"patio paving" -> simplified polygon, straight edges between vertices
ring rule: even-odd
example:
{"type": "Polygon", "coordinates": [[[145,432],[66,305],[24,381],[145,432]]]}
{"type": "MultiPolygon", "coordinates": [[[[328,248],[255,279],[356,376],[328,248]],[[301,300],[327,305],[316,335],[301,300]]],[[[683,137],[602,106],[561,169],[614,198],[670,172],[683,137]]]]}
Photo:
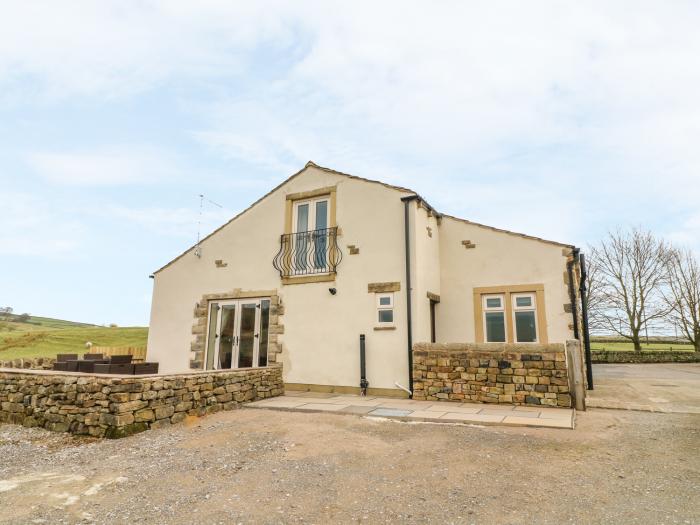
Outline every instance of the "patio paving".
{"type": "Polygon", "coordinates": [[[351,414],[372,417],[378,417],[410,422],[452,423],[538,427],[574,429],[575,413],[574,409],[522,406],[427,401],[416,401],[408,399],[397,399],[369,396],[361,396],[292,391],[282,396],[266,399],[245,404],[244,408],[257,408],[304,412],[320,412],[340,414],[351,414]]]}

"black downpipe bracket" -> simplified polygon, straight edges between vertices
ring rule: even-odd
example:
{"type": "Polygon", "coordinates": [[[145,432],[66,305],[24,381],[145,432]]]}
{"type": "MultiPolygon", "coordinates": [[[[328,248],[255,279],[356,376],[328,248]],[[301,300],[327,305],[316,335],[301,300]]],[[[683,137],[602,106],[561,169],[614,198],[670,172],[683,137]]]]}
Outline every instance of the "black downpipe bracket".
{"type": "Polygon", "coordinates": [[[413,376],[412,372],[413,366],[412,341],[412,290],[411,275],[410,252],[410,233],[409,210],[410,202],[419,198],[417,195],[406,196],[400,199],[404,202],[405,244],[406,289],[407,309],[407,333],[408,377],[408,381],[411,399],[413,394],[413,376]]]}
{"type": "Polygon", "coordinates": [[[361,375],[360,386],[361,396],[366,396],[369,384],[366,378],[366,365],[365,342],[365,334],[360,334],[360,371],[361,375]]]}
{"type": "Polygon", "coordinates": [[[581,294],[582,324],[585,353],[588,390],[594,390],[593,382],[592,361],[590,342],[588,318],[588,310],[587,289],[585,284],[587,275],[586,271],[585,258],[584,254],[580,254],[579,258],[580,262],[581,274],[580,288],[579,289],[581,294]]]}

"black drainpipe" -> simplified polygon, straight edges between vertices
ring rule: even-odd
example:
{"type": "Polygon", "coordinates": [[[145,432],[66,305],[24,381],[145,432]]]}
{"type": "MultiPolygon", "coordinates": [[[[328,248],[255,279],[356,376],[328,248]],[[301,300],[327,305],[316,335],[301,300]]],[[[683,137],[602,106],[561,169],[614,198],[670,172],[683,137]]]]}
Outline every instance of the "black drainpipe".
{"type": "Polygon", "coordinates": [[[574,275],[573,268],[578,257],[580,249],[573,247],[573,260],[568,262],[567,263],[567,268],[569,284],[569,292],[571,304],[571,311],[573,319],[573,330],[575,339],[579,340],[578,310],[576,294],[576,290],[574,282],[574,275]]]}
{"type": "Polygon", "coordinates": [[[581,295],[582,324],[585,353],[588,390],[594,390],[593,384],[592,361],[589,330],[588,319],[588,310],[587,291],[585,281],[587,276],[586,271],[585,258],[584,254],[580,254],[579,258],[581,271],[580,291],[581,295]]]}
{"type": "Polygon", "coordinates": [[[366,365],[365,342],[365,334],[360,334],[360,371],[361,375],[360,386],[360,396],[367,396],[367,389],[369,384],[366,378],[366,365]]]}
{"type": "Polygon", "coordinates": [[[409,203],[414,200],[418,199],[417,194],[400,198],[404,203],[405,243],[406,290],[407,308],[407,341],[408,369],[409,379],[408,384],[412,399],[413,385],[412,369],[413,367],[412,342],[412,306],[410,252],[410,237],[409,214],[409,203]]]}

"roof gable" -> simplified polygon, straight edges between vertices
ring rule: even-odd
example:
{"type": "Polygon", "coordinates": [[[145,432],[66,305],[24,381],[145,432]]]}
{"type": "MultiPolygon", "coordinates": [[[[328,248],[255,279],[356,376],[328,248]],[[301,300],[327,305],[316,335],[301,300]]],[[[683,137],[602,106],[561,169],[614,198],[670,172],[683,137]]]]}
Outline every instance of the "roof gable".
{"type": "MultiPolygon", "coordinates": [[[[423,202],[431,209],[433,208],[416,192],[408,188],[394,185],[380,181],[348,174],[315,164],[313,161],[308,161],[303,168],[283,181],[243,210],[199,241],[200,244],[213,236],[237,219],[252,209],[268,197],[276,192],[290,182],[304,173],[308,168],[312,167],[325,172],[346,177],[350,179],[381,185],[387,188],[411,195],[423,202]]],[[[443,214],[438,214],[446,218],[499,232],[517,236],[527,239],[565,247],[573,247],[573,245],[548,240],[512,231],[489,226],[452,216],[443,214]]],[[[160,272],[174,263],[196,248],[197,244],[194,244],[179,255],[154,272],[155,274],[160,272]]]]}
{"type": "MultiPolygon", "coordinates": [[[[308,161],[303,168],[286,179],[255,201],[253,203],[216,229],[204,237],[199,242],[200,244],[216,234],[240,217],[252,209],[268,197],[282,188],[290,182],[303,174],[308,168],[312,167],[324,172],[342,176],[351,179],[381,185],[387,188],[393,189],[403,193],[416,193],[409,189],[374,180],[343,173],[335,170],[317,165],[312,161],[308,161]]],[[[196,248],[197,244],[194,244],[179,255],[154,272],[154,274],[159,273],[196,248]]]]}

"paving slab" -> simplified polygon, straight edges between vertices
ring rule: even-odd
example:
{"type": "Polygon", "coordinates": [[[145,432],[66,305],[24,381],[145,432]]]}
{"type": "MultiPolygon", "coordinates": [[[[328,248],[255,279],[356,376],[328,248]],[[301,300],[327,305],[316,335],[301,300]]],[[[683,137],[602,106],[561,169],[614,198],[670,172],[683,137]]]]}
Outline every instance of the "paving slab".
{"type": "Polygon", "coordinates": [[[458,412],[473,413],[477,413],[484,409],[484,406],[475,404],[439,403],[441,404],[431,405],[423,409],[430,410],[444,412],[458,412]]]}
{"type": "Polygon", "coordinates": [[[481,414],[473,414],[457,412],[448,412],[439,418],[440,420],[479,423],[497,423],[502,422],[505,416],[501,415],[481,414]]]}
{"type": "Polygon", "coordinates": [[[574,429],[574,410],[561,408],[537,407],[467,403],[422,401],[375,397],[371,398],[351,395],[300,396],[298,391],[292,394],[245,404],[244,408],[260,408],[282,410],[351,414],[372,417],[382,417],[404,421],[475,424],[501,424],[515,426],[526,426],[574,429]]]}
{"type": "Polygon", "coordinates": [[[374,409],[374,407],[366,406],[350,405],[340,410],[340,412],[359,415],[366,414],[374,409]]]}
{"type": "Polygon", "coordinates": [[[409,416],[412,412],[411,410],[404,410],[392,408],[379,408],[369,412],[369,415],[373,416],[388,417],[392,416],[399,417],[409,416]]]}
{"type": "Polygon", "coordinates": [[[259,406],[271,407],[288,408],[294,408],[306,404],[308,400],[301,401],[299,400],[287,399],[284,397],[280,397],[274,398],[259,401],[259,406]]]}
{"type": "Polygon", "coordinates": [[[294,408],[299,410],[320,411],[339,411],[351,405],[347,404],[340,404],[318,403],[307,403],[294,408]]]}
{"type": "Polygon", "coordinates": [[[431,419],[439,419],[443,415],[447,413],[446,411],[424,410],[415,410],[410,414],[412,418],[431,419]]]}
{"type": "Polygon", "coordinates": [[[562,426],[564,423],[558,419],[537,419],[518,416],[507,416],[501,421],[505,424],[523,426],[547,427],[558,428],[572,428],[568,426],[562,426]]]}

